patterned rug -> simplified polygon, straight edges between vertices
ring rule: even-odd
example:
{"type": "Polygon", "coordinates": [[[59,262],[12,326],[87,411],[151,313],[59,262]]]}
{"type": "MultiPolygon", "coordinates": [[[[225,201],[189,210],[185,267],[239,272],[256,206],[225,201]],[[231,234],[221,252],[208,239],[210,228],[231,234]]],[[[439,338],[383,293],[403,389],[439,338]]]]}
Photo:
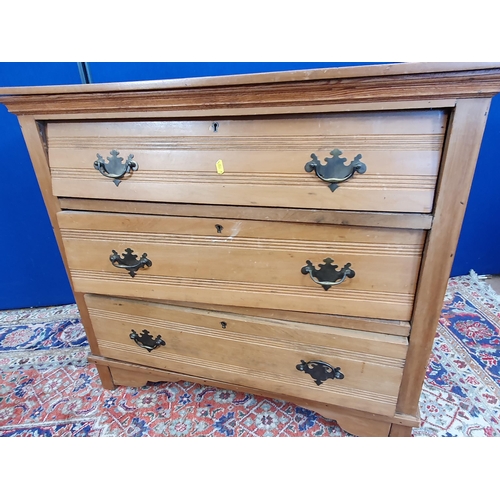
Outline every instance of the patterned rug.
{"type": "MultiPolygon", "coordinates": [[[[333,422],[313,412],[282,401],[208,387],[186,382],[152,384],[139,389],[121,387],[114,391],[102,390],[95,367],[86,361],[89,350],[75,305],[59,307],[0,312],[0,436],[310,436],[350,436],[333,422]]],[[[471,271],[471,275],[450,280],[420,403],[422,426],[413,432],[414,436],[500,436],[500,299],[492,290],[471,271]]]]}

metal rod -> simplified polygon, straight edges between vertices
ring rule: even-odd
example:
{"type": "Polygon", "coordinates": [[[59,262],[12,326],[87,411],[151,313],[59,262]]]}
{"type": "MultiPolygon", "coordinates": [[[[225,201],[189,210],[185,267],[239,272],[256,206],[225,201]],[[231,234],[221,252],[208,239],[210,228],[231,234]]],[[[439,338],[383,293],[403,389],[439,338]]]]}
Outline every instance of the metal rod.
{"type": "Polygon", "coordinates": [[[77,63],[82,83],[88,84],[92,83],[89,66],[87,62],[79,62],[77,63]]]}

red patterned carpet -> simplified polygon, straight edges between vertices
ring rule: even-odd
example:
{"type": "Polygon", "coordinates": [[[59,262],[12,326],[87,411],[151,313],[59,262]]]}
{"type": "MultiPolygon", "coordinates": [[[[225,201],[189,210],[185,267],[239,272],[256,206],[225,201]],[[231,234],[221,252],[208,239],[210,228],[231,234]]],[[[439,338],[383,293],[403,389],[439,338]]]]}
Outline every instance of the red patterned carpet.
{"type": "MultiPolygon", "coordinates": [[[[332,421],[290,403],[188,383],[161,383],[138,389],[122,388],[112,391],[102,390],[95,367],[86,362],[88,348],[75,305],[51,308],[0,312],[0,436],[349,436],[332,421]]],[[[473,274],[450,280],[420,403],[422,426],[414,431],[414,436],[500,436],[500,298],[473,274]]]]}

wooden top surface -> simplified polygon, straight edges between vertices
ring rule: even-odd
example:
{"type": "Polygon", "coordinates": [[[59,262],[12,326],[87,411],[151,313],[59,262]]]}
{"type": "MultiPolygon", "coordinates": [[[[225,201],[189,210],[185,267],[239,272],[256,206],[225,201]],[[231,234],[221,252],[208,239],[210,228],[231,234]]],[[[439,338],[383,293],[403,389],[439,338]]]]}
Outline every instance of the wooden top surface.
{"type": "Polygon", "coordinates": [[[164,80],[156,80],[118,83],[68,85],[25,87],[10,87],[0,88],[0,96],[16,96],[42,94],[71,94],[78,93],[139,91],[204,87],[281,83],[297,81],[309,81],[333,79],[342,79],[440,73],[453,72],[463,72],[483,70],[500,69],[500,62],[472,63],[453,62],[451,63],[404,63],[317,69],[225,76],[188,78],[164,80]]]}

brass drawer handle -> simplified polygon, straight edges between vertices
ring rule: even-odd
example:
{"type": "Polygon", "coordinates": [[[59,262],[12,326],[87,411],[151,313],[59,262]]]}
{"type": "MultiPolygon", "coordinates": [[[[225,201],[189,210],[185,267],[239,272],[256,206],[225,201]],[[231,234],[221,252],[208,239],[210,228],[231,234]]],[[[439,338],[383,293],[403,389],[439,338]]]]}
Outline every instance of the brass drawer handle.
{"type": "Polygon", "coordinates": [[[367,168],[363,162],[359,161],[363,155],[360,154],[356,155],[354,159],[347,167],[344,163],[348,160],[339,156],[343,153],[338,148],[331,151],[332,158],[325,158],[326,163],[324,166],[315,154],[311,154],[312,161],[310,161],[305,165],[305,169],[308,173],[314,171],[317,177],[323,181],[330,183],[329,187],[332,192],[336,190],[339,183],[345,182],[353,176],[355,172],[362,174],[366,172],[367,168]]]}
{"type": "Polygon", "coordinates": [[[327,363],[320,361],[311,361],[307,362],[302,359],[300,364],[296,365],[296,369],[311,375],[315,382],[318,386],[328,379],[343,379],[344,375],[341,371],[340,367],[334,367],[327,363]]]}
{"type": "Polygon", "coordinates": [[[132,249],[127,248],[121,257],[115,250],[112,250],[112,253],[109,258],[113,266],[118,268],[125,269],[129,271],[130,276],[134,277],[138,269],[152,266],[152,262],[147,257],[147,253],[143,253],[140,259],[137,258],[138,256],[134,254],[132,249]]]}
{"type": "Polygon", "coordinates": [[[316,283],[320,285],[326,290],[327,290],[333,286],[341,284],[348,278],[353,278],[355,275],[355,271],[350,268],[351,263],[347,263],[340,271],[337,270],[338,266],[331,263],[335,262],[330,258],[326,258],[323,262],[326,264],[319,264],[320,269],[316,269],[312,262],[308,260],[305,262],[308,264],[301,269],[302,274],[306,275],[309,274],[312,280],[316,283]]]}
{"type": "Polygon", "coordinates": [[[112,179],[116,186],[120,185],[121,179],[125,174],[138,170],[139,167],[136,161],[132,161],[135,155],[130,154],[124,164],[122,157],[118,157],[119,153],[116,149],[110,152],[111,156],[107,158],[108,162],[106,165],[103,157],[99,154],[96,155],[98,159],[94,163],[94,168],[99,171],[103,175],[112,179]]]}
{"type": "Polygon", "coordinates": [[[140,347],[145,349],[150,352],[160,346],[166,346],[165,341],[161,337],[161,335],[159,335],[155,338],[151,335],[149,331],[144,329],[140,336],[136,331],[132,329],[130,335],[129,334],[130,339],[134,340],[136,344],[140,347]]]}

